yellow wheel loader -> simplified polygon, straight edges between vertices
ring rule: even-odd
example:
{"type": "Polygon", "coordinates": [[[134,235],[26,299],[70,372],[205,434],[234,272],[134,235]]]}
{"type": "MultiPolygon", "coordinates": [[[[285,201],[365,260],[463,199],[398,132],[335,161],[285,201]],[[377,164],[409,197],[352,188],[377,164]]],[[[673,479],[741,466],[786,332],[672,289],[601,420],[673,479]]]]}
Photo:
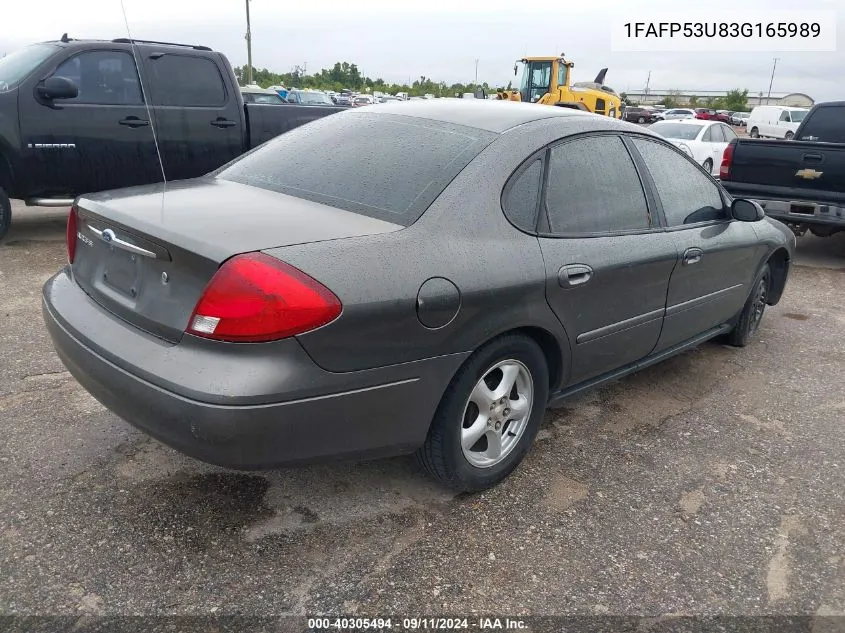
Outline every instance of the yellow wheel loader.
{"type": "Polygon", "coordinates": [[[620,119],[622,115],[622,99],[612,88],[603,84],[608,68],[602,69],[593,82],[570,83],[570,73],[575,64],[568,60],[562,54],[558,57],[527,57],[517,61],[514,67],[514,75],[518,75],[519,63],[524,67],[519,90],[505,90],[497,92],[497,99],[527,102],[579,109],[620,119]]]}

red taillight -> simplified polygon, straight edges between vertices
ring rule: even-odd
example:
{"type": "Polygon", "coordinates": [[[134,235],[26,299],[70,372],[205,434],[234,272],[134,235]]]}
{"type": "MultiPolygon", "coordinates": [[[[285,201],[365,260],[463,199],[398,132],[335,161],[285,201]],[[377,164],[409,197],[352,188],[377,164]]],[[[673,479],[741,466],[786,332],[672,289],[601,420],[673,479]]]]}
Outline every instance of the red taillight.
{"type": "Polygon", "coordinates": [[[293,267],[272,257],[259,253],[237,255],[224,263],[210,281],[192,314],[187,332],[202,337],[231,342],[257,342],[275,340],[303,333],[329,323],[341,313],[342,304],[334,294],[315,280],[293,267]]]}
{"type": "Polygon", "coordinates": [[[720,167],[720,180],[730,180],[730,171],[732,162],[732,158],[735,146],[734,143],[729,143],[725,149],[720,167]]]}
{"type": "Polygon", "coordinates": [[[77,233],[78,215],[75,207],[71,207],[68,216],[66,230],[66,240],[68,259],[69,264],[73,264],[77,243],[77,233]]]}

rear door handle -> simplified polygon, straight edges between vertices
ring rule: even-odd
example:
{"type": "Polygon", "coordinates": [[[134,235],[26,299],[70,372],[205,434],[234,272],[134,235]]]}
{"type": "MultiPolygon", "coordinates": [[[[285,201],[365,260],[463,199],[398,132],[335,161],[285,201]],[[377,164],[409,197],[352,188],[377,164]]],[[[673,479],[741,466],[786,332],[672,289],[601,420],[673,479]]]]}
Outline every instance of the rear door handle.
{"type": "Polygon", "coordinates": [[[558,278],[560,286],[566,288],[579,286],[588,282],[592,278],[593,270],[589,266],[581,264],[572,264],[561,267],[559,271],[558,278]]]}
{"type": "Polygon", "coordinates": [[[699,248],[689,248],[684,252],[683,259],[683,265],[690,265],[695,264],[701,261],[703,255],[703,251],[699,248]]]}
{"type": "Polygon", "coordinates": [[[236,122],[220,117],[210,122],[211,125],[221,128],[227,128],[235,126],[236,122]]]}
{"type": "Polygon", "coordinates": [[[119,121],[120,125],[128,126],[134,128],[143,127],[149,125],[149,121],[141,119],[135,116],[129,116],[119,121]]]}
{"type": "Polygon", "coordinates": [[[823,162],[823,155],[816,153],[808,153],[803,155],[803,160],[806,162],[823,162]]]}

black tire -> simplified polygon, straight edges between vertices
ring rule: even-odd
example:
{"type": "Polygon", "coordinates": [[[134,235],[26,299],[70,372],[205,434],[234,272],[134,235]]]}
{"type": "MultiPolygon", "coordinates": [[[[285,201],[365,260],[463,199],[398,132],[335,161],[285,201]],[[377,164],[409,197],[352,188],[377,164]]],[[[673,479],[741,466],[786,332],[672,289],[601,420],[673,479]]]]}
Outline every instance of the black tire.
{"type": "Polygon", "coordinates": [[[9,198],[4,191],[0,187],[0,240],[4,237],[10,228],[12,212],[11,209],[11,203],[9,198]]]}
{"type": "Polygon", "coordinates": [[[771,278],[770,266],[766,264],[756,278],[750,294],[734,328],[727,336],[727,342],[731,345],[739,347],[746,346],[758,329],[762,320],[770,290],[771,278]]]}
{"type": "Polygon", "coordinates": [[[713,167],[713,161],[709,158],[704,161],[704,162],[702,166],[707,172],[707,173],[712,175],[713,167]]]}
{"type": "Polygon", "coordinates": [[[792,140],[794,137],[794,133],[790,131],[788,131],[785,136],[785,140],[792,140]]]}
{"type": "Polygon", "coordinates": [[[490,341],[475,352],[458,371],[447,388],[434,416],[426,441],[416,453],[417,461],[433,478],[450,487],[463,492],[475,492],[490,488],[508,476],[517,466],[528,451],[538,431],[547,405],[549,386],[548,368],[543,352],[533,340],[523,335],[509,334],[490,341]],[[530,414],[523,432],[513,449],[498,463],[489,467],[476,467],[465,457],[461,445],[461,433],[470,395],[478,382],[499,362],[512,359],[518,361],[528,369],[533,383],[533,398],[530,414]]]}
{"type": "Polygon", "coordinates": [[[749,136],[752,138],[759,138],[759,133],[758,128],[754,127],[749,131],[749,136]]]}
{"type": "Polygon", "coordinates": [[[637,120],[637,123],[642,124],[644,124],[646,121],[647,120],[643,117],[639,117],[637,120]]]}

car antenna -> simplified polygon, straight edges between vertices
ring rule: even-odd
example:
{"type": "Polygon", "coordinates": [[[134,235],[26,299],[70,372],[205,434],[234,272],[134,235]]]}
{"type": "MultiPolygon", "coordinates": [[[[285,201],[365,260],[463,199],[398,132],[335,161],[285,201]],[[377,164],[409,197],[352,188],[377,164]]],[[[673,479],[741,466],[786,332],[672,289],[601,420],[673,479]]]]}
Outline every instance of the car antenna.
{"type": "Polygon", "coordinates": [[[69,38],[67,33],[64,33],[62,36],[60,41],[64,43],[67,43],[72,40],[69,38]]]}

